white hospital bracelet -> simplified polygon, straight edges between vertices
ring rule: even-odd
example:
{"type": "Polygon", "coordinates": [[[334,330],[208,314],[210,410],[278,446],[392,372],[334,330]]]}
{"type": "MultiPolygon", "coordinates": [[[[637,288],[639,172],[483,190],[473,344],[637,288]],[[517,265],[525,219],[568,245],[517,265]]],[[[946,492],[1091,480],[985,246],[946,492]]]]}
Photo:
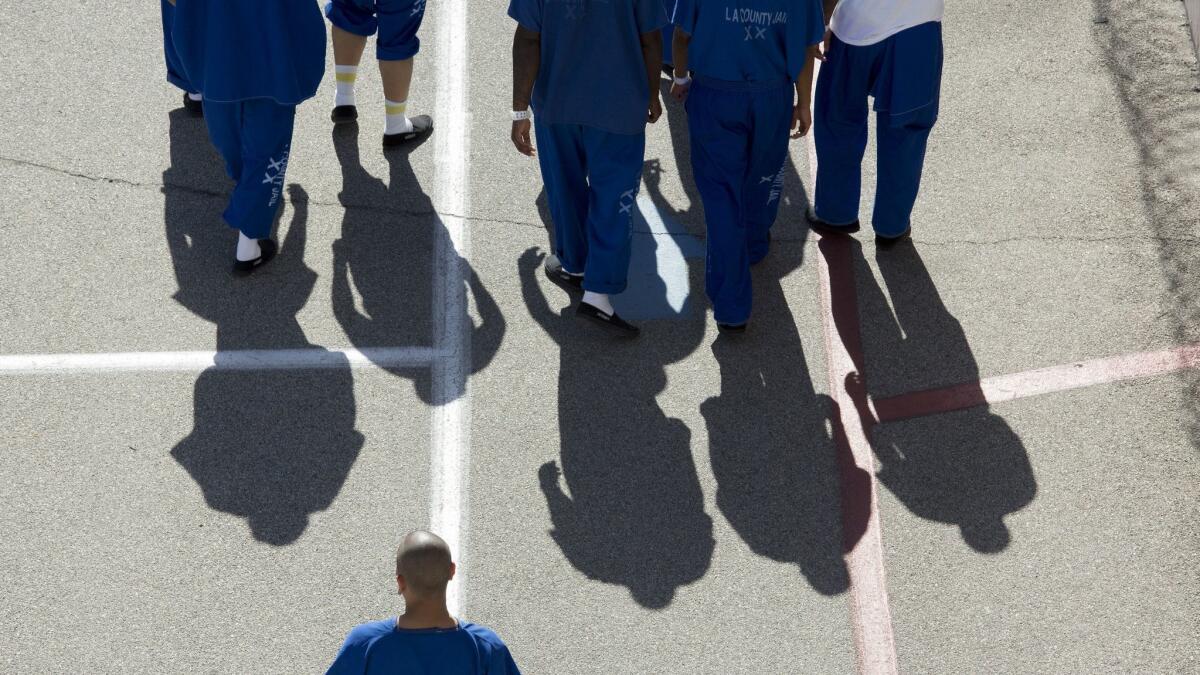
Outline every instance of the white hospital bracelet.
{"type": "Polygon", "coordinates": [[[522,111],[512,111],[512,121],[519,121],[528,120],[532,118],[532,114],[530,110],[527,109],[522,111]]]}
{"type": "Polygon", "coordinates": [[[692,81],[692,76],[681,77],[674,77],[674,84],[681,87],[685,87],[690,85],[692,81]]]}

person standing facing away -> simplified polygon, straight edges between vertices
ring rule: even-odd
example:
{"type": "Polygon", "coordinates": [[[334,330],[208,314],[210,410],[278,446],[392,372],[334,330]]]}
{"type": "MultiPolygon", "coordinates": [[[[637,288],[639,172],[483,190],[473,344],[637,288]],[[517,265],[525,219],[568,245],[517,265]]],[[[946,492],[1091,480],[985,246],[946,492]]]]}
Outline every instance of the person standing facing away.
{"type": "Polygon", "coordinates": [[[400,145],[424,136],[433,130],[433,119],[427,115],[407,117],[408,98],[413,74],[413,59],[421,47],[417,34],[424,17],[426,0],[333,0],[326,5],[326,14],[332,25],[332,37],[335,65],[335,105],[330,116],[335,124],[352,123],[358,119],[355,90],[358,67],[369,36],[377,35],[376,52],[385,95],[385,129],[382,142],[385,148],[400,145]]]}
{"type": "Polygon", "coordinates": [[[510,0],[509,15],[518,22],[513,45],[513,111],[512,141],[520,153],[538,157],[555,231],[556,261],[550,261],[545,270],[552,279],[571,290],[584,290],[575,314],[621,336],[635,337],[640,330],[616,315],[609,297],[626,289],[631,250],[632,222],[645,152],[645,124],[657,121],[662,111],[658,85],[662,63],[662,28],[668,24],[662,0],[510,0]],[[540,152],[536,152],[529,136],[532,126],[540,152]],[[530,105],[538,123],[531,124],[530,105]]]}
{"type": "Polygon", "coordinates": [[[377,675],[399,673],[418,675],[521,675],[507,647],[493,631],[485,627],[461,621],[451,616],[446,605],[446,589],[456,570],[449,548],[444,540],[428,531],[418,530],[407,534],[398,550],[396,560],[396,576],[399,592],[405,599],[405,612],[399,617],[361,624],[351,631],[326,675],[377,675]]]}
{"type": "Polygon", "coordinates": [[[919,190],[928,137],[938,117],[943,59],[942,27],[945,0],[824,0],[826,15],[830,20],[825,62],[818,77],[815,107],[815,141],[818,163],[814,211],[808,215],[812,228],[823,234],[844,235],[858,231],[861,184],[861,164],[868,138],[868,95],[873,96],[877,128],[877,187],[872,221],[878,248],[887,249],[911,236],[911,213],[919,190]]]}
{"type": "Polygon", "coordinates": [[[164,42],[164,53],[167,70],[167,81],[184,92],[183,107],[194,117],[203,117],[202,95],[189,82],[176,53],[172,34],[175,18],[175,9],[174,0],[160,0],[164,42]]]}
{"type": "Polygon", "coordinates": [[[672,97],[686,101],[694,178],[704,206],[707,234],[706,288],[720,332],[744,333],[752,308],[751,267],[769,254],[770,230],[778,214],[791,128],[794,139],[806,134],[812,123],[810,104],[813,62],[825,31],[820,0],[742,0],[736,7],[714,0],[677,0],[673,20],[676,26],[673,43],[675,74],[672,97]]]}
{"type": "Polygon", "coordinates": [[[297,104],[315,95],[325,71],[326,30],[317,5],[310,0],[173,0],[177,7],[172,35],[177,53],[190,82],[204,97],[205,118],[211,139],[225,160],[228,174],[236,183],[223,219],[239,233],[233,273],[246,276],[274,257],[278,246],[270,237],[274,218],[282,204],[286,171],[292,154],[291,145],[297,104]]]}

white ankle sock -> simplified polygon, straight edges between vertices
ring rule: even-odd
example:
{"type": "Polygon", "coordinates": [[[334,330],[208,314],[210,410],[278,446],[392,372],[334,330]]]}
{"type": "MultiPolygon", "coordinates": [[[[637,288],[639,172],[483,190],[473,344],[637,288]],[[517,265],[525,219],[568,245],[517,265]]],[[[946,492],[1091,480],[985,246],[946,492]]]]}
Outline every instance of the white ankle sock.
{"type": "Polygon", "coordinates": [[[613,315],[614,311],[608,295],[589,291],[585,291],[582,301],[591,305],[609,315],[613,315]]]}
{"type": "Polygon", "coordinates": [[[358,66],[342,65],[337,65],[335,68],[335,83],[336,87],[335,98],[335,106],[356,105],[355,92],[355,88],[358,66]]]}
{"type": "Polygon", "coordinates": [[[239,232],[239,237],[237,247],[236,259],[243,262],[253,260],[261,256],[261,249],[257,239],[248,238],[245,234],[239,232]]]}
{"type": "Polygon", "coordinates": [[[408,133],[413,130],[413,126],[410,120],[406,116],[407,101],[398,101],[385,100],[386,121],[385,134],[390,135],[395,134],[408,133]]]}
{"type": "Polygon", "coordinates": [[[201,93],[190,93],[190,91],[187,95],[190,100],[195,101],[202,101],[203,97],[201,93]]]}

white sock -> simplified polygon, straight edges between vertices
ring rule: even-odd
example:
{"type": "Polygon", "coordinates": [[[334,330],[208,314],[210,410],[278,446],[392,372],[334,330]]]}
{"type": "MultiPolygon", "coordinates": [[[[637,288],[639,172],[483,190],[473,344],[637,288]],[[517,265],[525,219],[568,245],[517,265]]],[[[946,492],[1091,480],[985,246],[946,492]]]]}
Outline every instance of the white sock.
{"type": "Polygon", "coordinates": [[[238,261],[248,261],[256,259],[261,256],[261,249],[257,239],[248,238],[245,234],[239,232],[236,257],[238,261]]]}
{"type": "Polygon", "coordinates": [[[406,116],[407,101],[397,101],[385,100],[386,123],[385,130],[385,134],[389,135],[405,133],[409,133],[413,130],[413,126],[410,120],[406,116]]]}
{"type": "Polygon", "coordinates": [[[344,65],[335,65],[335,83],[336,87],[335,100],[335,107],[346,105],[352,106],[356,105],[355,92],[355,86],[357,75],[358,66],[344,65]]]}
{"type": "Polygon", "coordinates": [[[203,97],[201,93],[190,93],[190,91],[187,95],[190,100],[195,101],[202,101],[203,97]]]}
{"type": "Polygon", "coordinates": [[[585,291],[582,301],[591,305],[609,315],[613,315],[614,311],[608,295],[589,291],[585,291]]]}

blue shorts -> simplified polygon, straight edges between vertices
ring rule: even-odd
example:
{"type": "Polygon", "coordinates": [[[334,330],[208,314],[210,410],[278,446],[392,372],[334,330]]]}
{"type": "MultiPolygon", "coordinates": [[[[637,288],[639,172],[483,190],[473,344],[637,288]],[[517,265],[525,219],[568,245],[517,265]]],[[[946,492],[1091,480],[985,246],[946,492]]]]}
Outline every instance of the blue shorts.
{"type": "Polygon", "coordinates": [[[418,53],[420,44],[417,34],[423,20],[426,0],[331,0],[326,6],[326,16],[334,26],[352,34],[368,37],[377,35],[377,59],[383,61],[400,61],[410,59],[418,53]]]}

